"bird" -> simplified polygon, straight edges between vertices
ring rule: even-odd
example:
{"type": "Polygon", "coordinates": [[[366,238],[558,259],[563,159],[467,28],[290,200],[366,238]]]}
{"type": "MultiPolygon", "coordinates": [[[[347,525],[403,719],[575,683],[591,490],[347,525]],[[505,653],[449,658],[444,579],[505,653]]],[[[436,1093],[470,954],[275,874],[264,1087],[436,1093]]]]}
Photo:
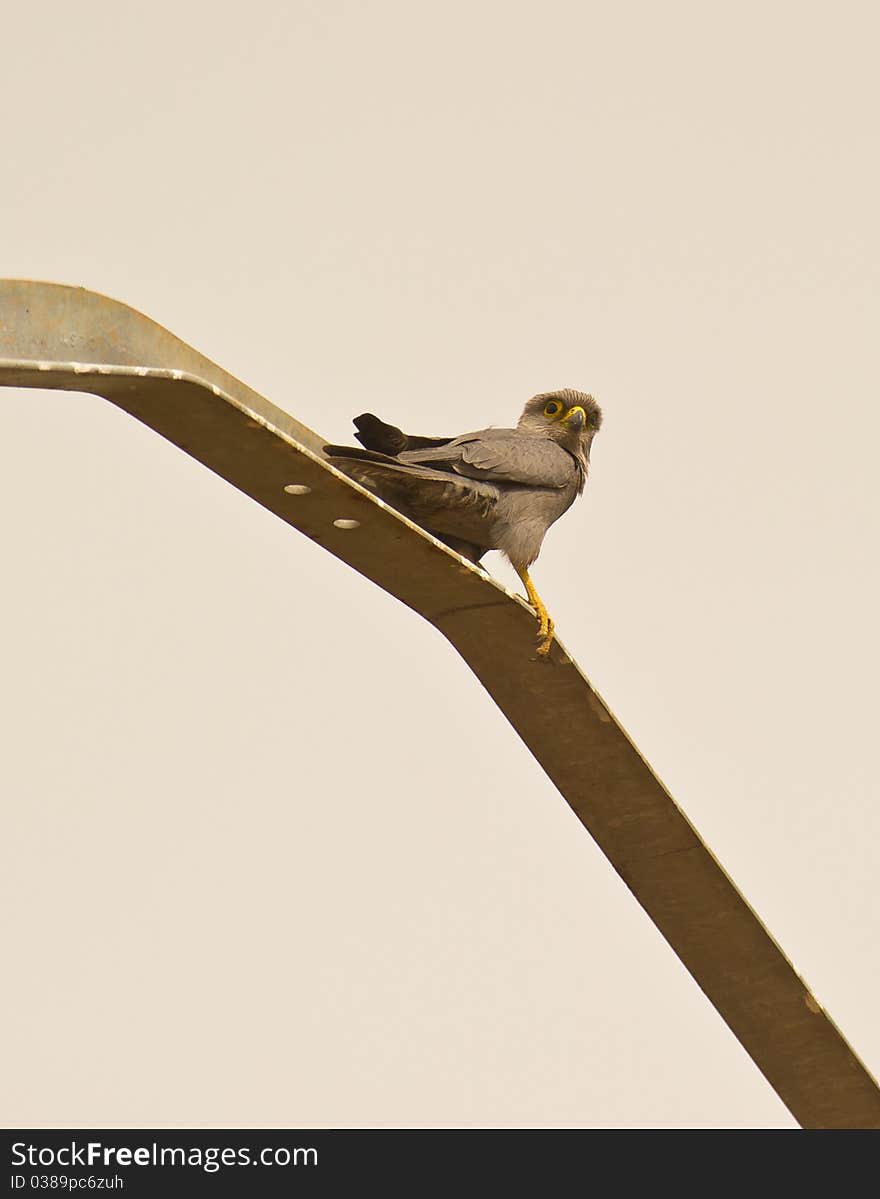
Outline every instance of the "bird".
{"type": "Polygon", "coordinates": [[[537,394],[527,401],[515,428],[491,427],[453,437],[413,436],[367,412],[353,419],[360,447],[328,444],[323,447],[330,462],[474,564],[489,550],[499,550],[516,570],[538,621],[538,656],[547,657],[554,639],[554,624],[528,572],[538,556],[546,532],[583,491],[589,472],[591,444],[602,423],[602,411],[592,395],[569,388],[537,394]]]}

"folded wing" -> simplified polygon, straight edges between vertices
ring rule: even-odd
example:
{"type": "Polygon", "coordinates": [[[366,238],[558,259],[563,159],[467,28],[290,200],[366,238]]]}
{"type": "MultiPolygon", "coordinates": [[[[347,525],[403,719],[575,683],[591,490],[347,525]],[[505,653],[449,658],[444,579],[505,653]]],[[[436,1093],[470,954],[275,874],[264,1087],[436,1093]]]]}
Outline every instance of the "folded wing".
{"type": "Polygon", "coordinates": [[[405,451],[399,454],[400,461],[450,471],[460,476],[506,484],[555,489],[567,487],[578,480],[579,468],[574,457],[554,441],[521,434],[515,430],[489,429],[454,439],[445,445],[405,451]]]}
{"type": "MultiPolygon", "coordinates": [[[[328,445],[324,447],[333,464],[419,524],[435,533],[473,547],[487,548],[486,536],[499,496],[498,488],[491,483],[462,477],[425,466],[404,463],[390,456],[350,447],[328,445]]],[[[458,543],[452,547],[476,560],[475,554],[458,543]]]]}

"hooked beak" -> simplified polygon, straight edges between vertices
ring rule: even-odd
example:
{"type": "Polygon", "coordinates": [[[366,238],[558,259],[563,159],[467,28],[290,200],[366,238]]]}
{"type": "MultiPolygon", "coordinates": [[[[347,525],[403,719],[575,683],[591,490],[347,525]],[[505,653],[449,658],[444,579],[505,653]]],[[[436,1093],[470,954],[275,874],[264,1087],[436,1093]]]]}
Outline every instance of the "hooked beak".
{"type": "Polygon", "coordinates": [[[563,421],[579,433],[583,429],[586,423],[586,414],[584,409],[580,406],[573,406],[566,414],[563,421]]]}

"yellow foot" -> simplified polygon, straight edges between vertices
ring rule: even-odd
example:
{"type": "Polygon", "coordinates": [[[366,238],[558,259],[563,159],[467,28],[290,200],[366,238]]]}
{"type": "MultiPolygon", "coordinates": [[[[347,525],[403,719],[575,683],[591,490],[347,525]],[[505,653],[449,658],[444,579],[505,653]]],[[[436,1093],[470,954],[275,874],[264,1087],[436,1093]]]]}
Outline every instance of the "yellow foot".
{"type": "Polygon", "coordinates": [[[548,655],[553,641],[554,631],[554,625],[545,608],[539,616],[540,623],[539,627],[538,638],[540,643],[537,651],[540,656],[544,657],[548,655]]]}
{"type": "Polygon", "coordinates": [[[538,652],[539,657],[546,657],[549,653],[553,641],[554,625],[545,606],[529,576],[527,571],[520,571],[520,577],[526,589],[528,598],[535,611],[539,624],[538,637],[539,641],[538,652]]]}

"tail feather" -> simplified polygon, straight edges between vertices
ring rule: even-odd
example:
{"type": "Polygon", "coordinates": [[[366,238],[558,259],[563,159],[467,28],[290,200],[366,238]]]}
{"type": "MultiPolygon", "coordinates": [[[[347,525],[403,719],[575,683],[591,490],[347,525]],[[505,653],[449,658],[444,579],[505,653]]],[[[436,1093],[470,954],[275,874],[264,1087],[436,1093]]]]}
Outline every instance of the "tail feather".
{"type": "Polygon", "coordinates": [[[406,434],[400,429],[384,422],[371,413],[365,413],[353,419],[357,431],[354,436],[366,449],[393,456],[408,450],[414,450],[447,444],[452,439],[419,436],[406,434]]]}

